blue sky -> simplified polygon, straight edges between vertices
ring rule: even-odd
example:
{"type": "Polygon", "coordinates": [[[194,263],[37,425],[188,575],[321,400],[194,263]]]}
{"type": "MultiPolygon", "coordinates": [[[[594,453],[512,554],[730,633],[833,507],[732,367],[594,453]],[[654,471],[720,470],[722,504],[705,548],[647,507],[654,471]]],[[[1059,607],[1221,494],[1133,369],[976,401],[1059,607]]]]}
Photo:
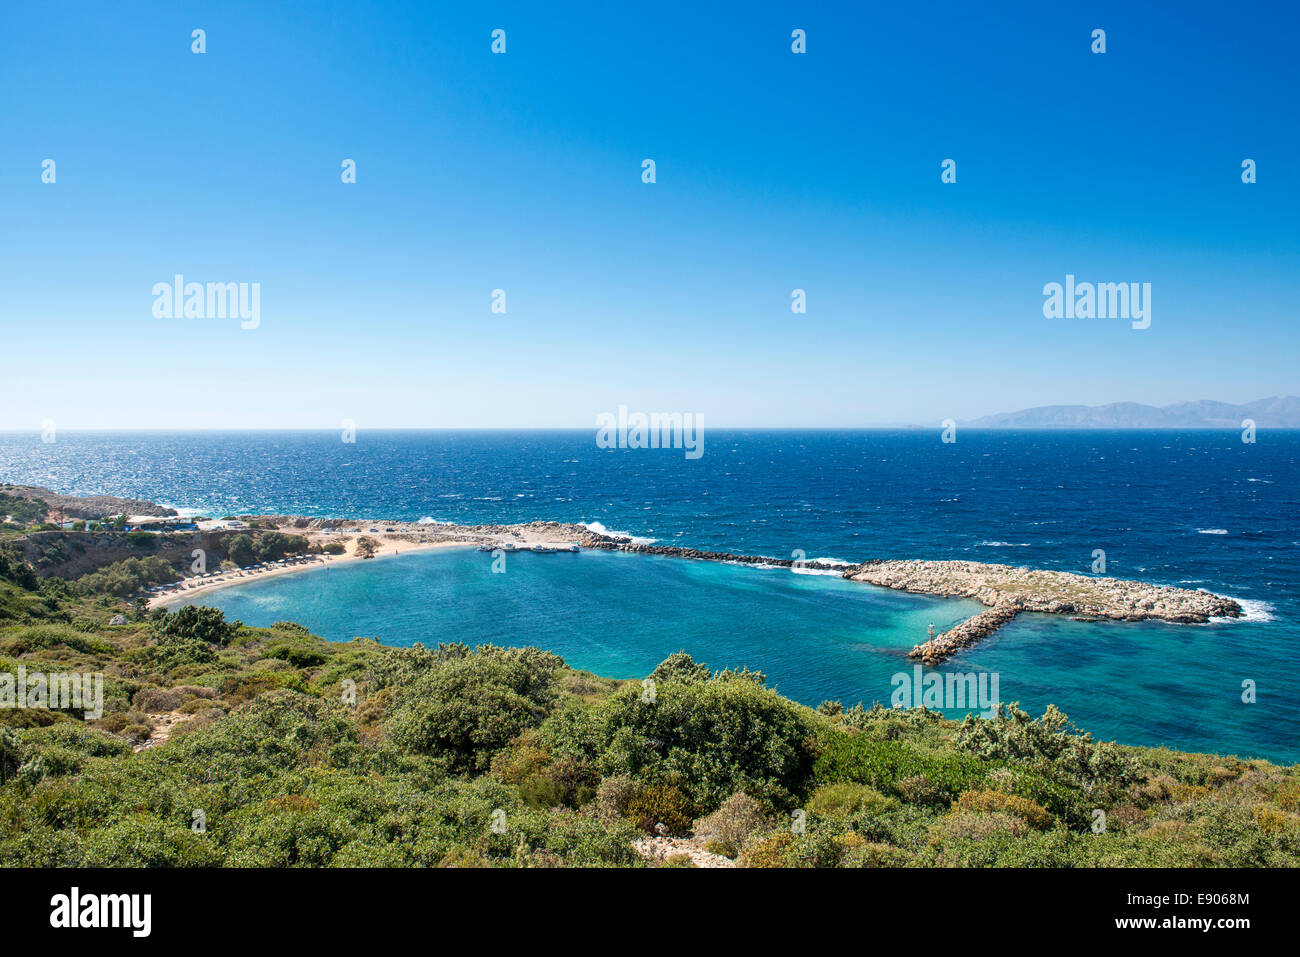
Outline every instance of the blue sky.
{"type": "Polygon", "coordinates": [[[708,425],[849,426],[930,423],[1041,404],[1253,398],[1297,392],[1300,161],[1294,4],[1260,4],[1244,14],[1222,4],[1059,3],[878,5],[745,4],[726,14],[710,4],[385,4],[380,12],[344,2],[6,5],[0,13],[0,330],[5,347],[0,428],[217,428],[378,427],[591,426],[602,410],[695,411],[708,425]],[[1082,280],[1152,283],[1152,327],[1138,332],[1121,320],[1044,319],[1042,287],[1070,273],[1082,280]],[[151,288],[178,273],[193,281],[261,283],[260,327],[223,319],[155,318],[151,288]],[[790,52],[791,29],[807,30],[807,54],[790,52]],[[1241,184],[1242,159],[1258,161],[1258,183],[1241,184]],[[808,313],[791,314],[792,289],[807,290],[808,313]],[[943,159],[957,160],[958,183],[939,182],[943,159]],[[507,54],[490,53],[492,29],[506,29],[507,54]],[[342,159],[357,161],[357,184],[340,183],[342,159]],[[1107,53],[1090,53],[1092,29],[1106,29],[1107,53]],[[506,315],[489,311],[494,288],[507,291],[506,315]],[[657,183],[641,183],[642,159],[657,161],[657,183]],[[192,29],[206,30],[207,53],[191,53],[192,29]],[[57,161],[57,183],[41,183],[43,159],[57,161]]]}

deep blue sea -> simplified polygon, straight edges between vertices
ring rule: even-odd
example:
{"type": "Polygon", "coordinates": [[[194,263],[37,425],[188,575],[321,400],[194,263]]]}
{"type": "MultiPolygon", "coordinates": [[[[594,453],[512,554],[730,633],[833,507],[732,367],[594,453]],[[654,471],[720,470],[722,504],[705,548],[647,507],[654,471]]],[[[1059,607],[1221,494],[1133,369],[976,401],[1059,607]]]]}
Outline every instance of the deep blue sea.
{"type": "MultiPolygon", "coordinates": [[[[702,458],[688,461],[681,450],[601,450],[591,430],[543,432],[360,432],[350,445],[336,432],[222,433],[61,433],[48,445],[36,434],[0,434],[0,481],[43,485],[66,493],[127,495],[215,516],[246,512],[486,523],[545,519],[584,522],[664,543],[787,557],[799,549],[809,558],[962,558],[1091,573],[1094,549],[1105,549],[1108,575],[1214,590],[1244,601],[1249,619],[1190,627],[1150,623],[1083,623],[1029,614],[944,666],[944,671],[997,671],[1002,699],[1039,711],[1051,701],[1099,738],[1300,761],[1300,669],[1295,656],[1300,624],[1300,431],[1261,431],[1251,446],[1236,431],[1002,432],[965,430],[949,445],[934,431],[708,431],[702,458]],[[1246,679],[1257,683],[1257,702],[1240,701],[1246,679]]],[[[891,674],[909,667],[904,655],[932,621],[939,630],[977,609],[972,603],[904,595],[817,576],[626,555],[511,556],[506,575],[491,575],[485,554],[458,551],[400,557],[231,588],[204,599],[255,625],[292,618],[333,639],[369,634],[392,644],[457,640],[537,644],[562,654],[571,664],[616,677],[641,677],[668,653],[682,647],[714,667],[747,665],[765,671],[778,690],[804,702],[889,700],[891,674]]]]}

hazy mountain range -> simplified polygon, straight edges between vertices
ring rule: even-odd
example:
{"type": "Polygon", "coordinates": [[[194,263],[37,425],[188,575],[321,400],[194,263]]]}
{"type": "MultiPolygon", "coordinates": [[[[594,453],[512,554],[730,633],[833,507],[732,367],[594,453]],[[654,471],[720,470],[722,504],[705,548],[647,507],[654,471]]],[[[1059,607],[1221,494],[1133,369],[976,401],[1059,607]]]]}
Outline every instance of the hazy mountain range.
{"type": "Polygon", "coordinates": [[[1243,419],[1252,419],[1259,428],[1300,428],[1300,396],[1267,398],[1240,405],[1209,400],[1186,401],[1160,407],[1131,402],[1122,402],[1096,406],[1070,405],[1045,406],[986,416],[965,422],[966,427],[1031,429],[1036,428],[1112,429],[1133,428],[1242,428],[1243,419]]]}

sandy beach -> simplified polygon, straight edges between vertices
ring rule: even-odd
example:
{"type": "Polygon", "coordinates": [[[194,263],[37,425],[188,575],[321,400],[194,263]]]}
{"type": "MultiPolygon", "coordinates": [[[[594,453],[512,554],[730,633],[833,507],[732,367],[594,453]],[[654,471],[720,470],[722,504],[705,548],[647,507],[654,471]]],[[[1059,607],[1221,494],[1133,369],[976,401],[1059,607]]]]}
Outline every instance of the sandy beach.
{"type": "Polygon", "coordinates": [[[283,564],[215,573],[212,577],[190,578],[153,595],[149,600],[148,607],[169,607],[197,596],[228,587],[265,579],[344,565],[361,561],[376,560],[400,555],[446,548],[471,547],[473,542],[442,541],[434,542],[386,542],[381,540],[381,545],[370,559],[358,554],[355,540],[346,544],[344,553],[339,555],[311,555],[299,560],[289,559],[283,564]]]}
{"type": "Polygon", "coordinates": [[[585,528],[554,523],[532,523],[527,525],[470,527],[412,522],[317,520],[308,521],[295,517],[274,518],[275,531],[305,537],[310,545],[323,547],[331,543],[343,544],[344,552],[337,555],[319,553],[287,558],[282,562],[262,566],[220,571],[201,577],[187,578],[150,595],[148,607],[169,607],[219,589],[273,577],[439,549],[498,545],[521,548],[565,544],[575,540],[577,532],[587,533],[585,528]],[[365,559],[358,551],[362,537],[376,542],[373,556],[365,559]]]}

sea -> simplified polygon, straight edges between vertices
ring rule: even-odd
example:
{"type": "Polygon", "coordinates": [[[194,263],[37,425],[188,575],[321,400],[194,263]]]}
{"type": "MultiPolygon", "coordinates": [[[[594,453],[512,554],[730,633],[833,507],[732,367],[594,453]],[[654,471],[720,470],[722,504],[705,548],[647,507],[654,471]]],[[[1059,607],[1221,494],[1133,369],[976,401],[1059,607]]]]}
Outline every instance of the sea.
{"type": "MultiPolygon", "coordinates": [[[[349,443],[340,432],[63,432],[48,443],[37,433],[0,433],[0,481],[45,486],[61,493],[135,496],[211,517],[250,513],[467,523],[573,522],[644,541],[739,553],[852,562],[873,558],[967,559],[1093,574],[1103,552],[1106,575],[1229,594],[1246,608],[1245,618],[1198,625],[1076,621],[1030,613],[942,665],[939,671],[996,675],[1000,699],[1037,714],[1053,703],[1099,740],[1300,762],[1300,550],[1300,431],[1260,430],[1251,444],[1237,431],[957,431],[957,442],[943,442],[939,430],[708,430],[702,456],[688,459],[681,449],[598,448],[594,431],[363,431],[349,443]]],[[[912,668],[907,649],[980,609],[972,601],[903,594],[816,574],[626,554],[508,555],[504,573],[493,572],[489,554],[458,549],[394,556],[231,587],[200,599],[252,625],[291,619],[334,641],[368,636],[392,645],[452,641],[542,646],[579,668],[616,678],[643,678],[669,653],[682,649],[714,668],[749,666],[783,694],[812,706],[827,700],[888,704],[912,668]]]]}

